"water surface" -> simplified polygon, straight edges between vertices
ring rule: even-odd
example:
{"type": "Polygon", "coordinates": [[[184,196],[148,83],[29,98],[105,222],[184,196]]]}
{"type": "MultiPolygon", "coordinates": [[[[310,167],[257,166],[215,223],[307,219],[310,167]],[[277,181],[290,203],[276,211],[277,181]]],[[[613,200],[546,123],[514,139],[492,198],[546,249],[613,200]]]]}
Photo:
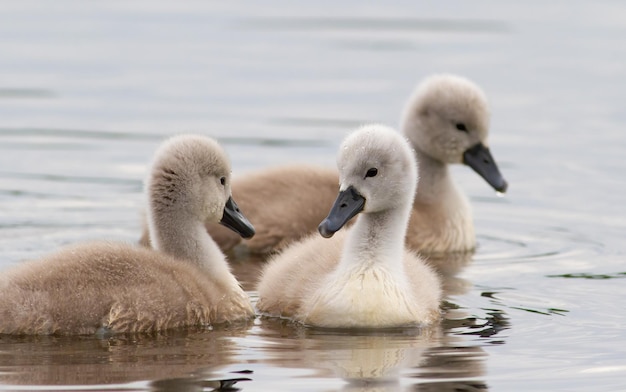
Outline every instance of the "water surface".
{"type": "MultiPolygon", "coordinates": [[[[248,324],[197,331],[174,331],[152,336],[78,337],[0,337],[0,390],[208,390],[233,383],[244,391],[289,390],[301,391],[562,390],[626,390],[625,259],[626,206],[624,200],[626,93],[620,81],[626,80],[626,6],[614,1],[527,2],[518,4],[486,1],[420,5],[405,0],[376,5],[357,2],[266,3],[220,2],[78,2],[10,1],[0,4],[0,265],[3,269],[71,243],[98,238],[134,242],[140,234],[143,179],[153,152],[164,137],[184,131],[210,135],[221,141],[231,157],[235,174],[277,164],[303,161],[333,167],[335,153],[343,136],[361,123],[381,122],[397,126],[404,101],[418,81],[433,73],[454,71],[482,85],[492,104],[491,149],[511,187],[505,197],[497,197],[481,179],[465,167],[454,167],[454,176],[473,204],[479,247],[471,258],[447,261],[461,267],[446,277],[445,319],[432,329],[349,333],[309,329],[281,320],[258,319],[248,324]]],[[[233,268],[254,300],[254,283],[263,260],[233,254],[233,268]]]]}

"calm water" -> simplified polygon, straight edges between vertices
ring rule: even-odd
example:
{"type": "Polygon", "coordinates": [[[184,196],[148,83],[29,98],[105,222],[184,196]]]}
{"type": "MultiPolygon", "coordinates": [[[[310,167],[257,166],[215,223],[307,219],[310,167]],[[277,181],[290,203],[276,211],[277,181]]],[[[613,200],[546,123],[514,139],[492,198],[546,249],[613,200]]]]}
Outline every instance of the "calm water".
{"type": "MultiPolygon", "coordinates": [[[[498,198],[479,177],[463,166],[454,169],[456,179],[472,200],[480,247],[464,269],[447,279],[446,320],[432,330],[386,331],[358,334],[306,329],[278,321],[262,320],[226,329],[166,333],[156,337],[0,338],[0,390],[209,390],[219,386],[219,380],[240,380],[235,386],[246,391],[288,390],[303,391],[401,391],[626,390],[626,280],[625,125],[626,121],[626,5],[608,0],[591,2],[448,2],[419,6],[412,1],[376,3],[315,1],[294,5],[289,2],[216,2],[112,1],[102,2],[40,1],[0,2],[0,268],[5,268],[70,243],[97,238],[135,241],[139,234],[143,176],[154,149],[164,137],[183,131],[216,136],[230,153],[235,173],[296,160],[334,166],[334,154],[343,136],[359,124],[374,121],[397,125],[404,100],[418,81],[434,72],[462,73],[483,86],[493,106],[491,149],[511,187],[505,198],[498,198]]],[[[251,293],[262,260],[236,258],[232,266],[251,293]]]]}

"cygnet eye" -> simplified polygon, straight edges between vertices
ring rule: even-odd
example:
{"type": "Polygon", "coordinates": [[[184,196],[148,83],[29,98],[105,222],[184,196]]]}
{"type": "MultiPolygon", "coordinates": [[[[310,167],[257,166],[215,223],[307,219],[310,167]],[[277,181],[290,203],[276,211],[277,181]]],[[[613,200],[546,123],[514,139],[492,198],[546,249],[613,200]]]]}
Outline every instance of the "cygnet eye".
{"type": "Polygon", "coordinates": [[[221,177],[220,180],[221,185],[222,185],[224,186],[226,182],[226,178],[225,177],[221,177]]]}
{"type": "Polygon", "coordinates": [[[457,123],[456,125],[456,129],[460,131],[462,131],[468,133],[468,130],[465,124],[463,123],[457,123]]]}
{"type": "Polygon", "coordinates": [[[376,176],[378,172],[377,168],[370,168],[367,172],[365,176],[365,178],[370,177],[374,177],[376,176]]]}

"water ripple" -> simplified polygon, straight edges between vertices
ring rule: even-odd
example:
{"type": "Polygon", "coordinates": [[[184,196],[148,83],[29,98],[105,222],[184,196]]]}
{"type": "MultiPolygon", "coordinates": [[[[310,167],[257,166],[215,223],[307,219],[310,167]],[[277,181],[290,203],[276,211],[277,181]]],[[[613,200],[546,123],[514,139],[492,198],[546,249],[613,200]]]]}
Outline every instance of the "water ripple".
{"type": "Polygon", "coordinates": [[[571,273],[552,275],[548,275],[545,277],[554,278],[580,279],[602,280],[609,279],[617,279],[626,278],[626,272],[617,272],[619,273],[607,274],[603,274],[581,273],[571,273]]]}
{"type": "Polygon", "coordinates": [[[425,18],[383,18],[353,17],[295,17],[291,16],[283,18],[253,18],[242,20],[241,27],[263,30],[278,30],[321,31],[335,30],[356,31],[364,30],[369,31],[401,31],[405,32],[416,31],[439,32],[463,32],[486,33],[508,33],[511,29],[509,25],[501,21],[482,19],[447,19],[425,18]]]}
{"type": "MultiPolygon", "coordinates": [[[[54,174],[38,173],[26,173],[4,172],[0,172],[0,178],[10,179],[31,180],[56,182],[71,183],[103,184],[133,185],[131,186],[142,188],[142,181],[135,179],[127,179],[116,177],[98,177],[76,176],[70,176],[54,174]]],[[[22,192],[17,190],[8,190],[7,192],[11,194],[15,194],[15,192],[22,192]]]]}
{"type": "MultiPolygon", "coordinates": [[[[0,128],[0,138],[9,137],[11,141],[3,142],[0,148],[7,150],[24,149],[28,150],[39,149],[55,150],[71,148],[75,149],[96,148],[95,143],[87,147],[82,144],[78,147],[72,145],[79,141],[110,140],[138,140],[159,141],[169,136],[156,133],[145,133],[117,131],[110,131],[34,128],[0,128]],[[52,144],[41,138],[60,139],[67,139],[67,143],[59,144],[52,144]]],[[[255,137],[215,137],[221,144],[230,145],[239,145],[293,147],[327,147],[330,143],[317,139],[306,139],[255,137]]],[[[278,119],[273,122],[285,124],[311,124],[313,120],[278,119]]],[[[322,122],[317,121],[317,127],[322,122]]]]}
{"type": "Polygon", "coordinates": [[[45,89],[33,88],[11,88],[13,89],[2,88],[0,91],[0,99],[11,99],[16,98],[20,99],[27,98],[52,98],[56,95],[53,91],[45,89]]]}
{"type": "Polygon", "coordinates": [[[142,140],[161,140],[164,135],[147,133],[109,131],[86,130],[78,129],[63,129],[41,128],[14,128],[4,127],[0,129],[0,137],[8,136],[31,137],[39,137],[70,138],[78,140],[108,139],[109,140],[123,139],[142,140]]]}
{"type": "Polygon", "coordinates": [[[479,263],[525,263],[529,261],[542,261],[579,258],[586,255],[601,255],[606,253],[606,239],[602,237],[602,233],[610,234],[620,228],[598,223],[598,216],[583,216],[564,211],[560,211],[525,208],[515,208],[515,206],[499,206],[493,203],[492,210],[501,208],[503,212],[480,218],[477,224],[477,235],[478,247],[474,262],[479,263]],[[554,220],[555,224],[546,224],[546,217],[559,217],[554,220]]]}

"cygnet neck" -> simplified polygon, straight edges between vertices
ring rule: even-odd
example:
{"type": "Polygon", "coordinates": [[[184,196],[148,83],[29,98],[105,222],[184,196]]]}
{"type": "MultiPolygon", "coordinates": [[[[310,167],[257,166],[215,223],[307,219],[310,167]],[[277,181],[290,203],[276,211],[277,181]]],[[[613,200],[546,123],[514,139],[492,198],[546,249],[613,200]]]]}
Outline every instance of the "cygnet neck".
{"type": "Polygon", "coordinates": [[[415,198],[415,202],[430,204],[436,204],[442,201],[442,195],[448,195],[457,193],[457,191],[449,171],[448,164],[432,157],[415,147],[415,154],[419,170],[419,176],[415,198]]]}
{"type": "Polygon", "coordinates": [[[223,254],[216,243],[208,235],[203,221],[194,216],[176,211],[161,211],[155,216],[150,216],[151,239],[156,250],[166,253],[179,259],[190,261],[203,269],[216,278],[217,282],[229,282],[237,286],[236,280],[231,274],[223,254]]]}
{"type": "Polygon", "coordinates": [[[402,264],[404,248],[404,239],[410,214],[410,203],[404,203],[408,205],[371,213],[364,213],[359,217],[351,229],[345,244],[341,263],[346,266],[365,263],[364,267],[369,267],[382,262],[395,269],[402,268],[402,264]]]}

